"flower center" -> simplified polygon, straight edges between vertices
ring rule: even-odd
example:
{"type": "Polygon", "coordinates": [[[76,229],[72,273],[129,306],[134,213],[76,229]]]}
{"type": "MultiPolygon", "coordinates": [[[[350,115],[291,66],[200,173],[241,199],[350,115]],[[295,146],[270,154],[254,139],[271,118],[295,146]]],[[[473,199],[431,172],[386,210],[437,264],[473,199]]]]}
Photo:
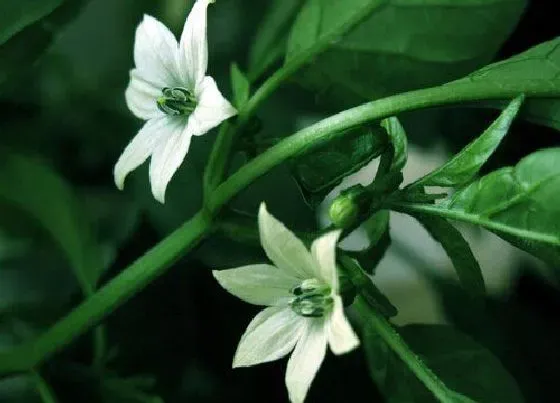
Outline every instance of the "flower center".
{"type": "Polygon", "coordinates": [[[162,91],[162,96],[158,97],[156,101],[159,109],[166,114],[172,116],[188,116],[196,109],[196,99],[190,90],[180,87],[165,87],[162,91]]]}
{"type": "Polygon", "coordinates": [[[290,303],[292,310],[301,316],[308,317],[321,317],[330,311],[333,303],[330,287],[321,283],[315,279],[309,279],[304,281],[299,285],[293,288],[291,291],[295,298],[290,303]]]}

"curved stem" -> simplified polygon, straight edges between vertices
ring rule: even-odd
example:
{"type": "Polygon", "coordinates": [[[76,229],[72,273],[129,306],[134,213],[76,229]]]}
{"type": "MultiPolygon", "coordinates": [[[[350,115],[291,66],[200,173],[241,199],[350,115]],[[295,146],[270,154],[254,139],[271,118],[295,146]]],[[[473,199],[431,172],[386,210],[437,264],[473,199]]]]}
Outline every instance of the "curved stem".
{"type": "Polygon", "coordinates": [[[382,119],[409,110],[476,100],[511,99],[523,92],[528,96],[550,97],[559,95],[549,86],[537,83],[524,83],[506,88],[487,87],[483,84],[468,83],[437,87],[410,92],[371,102],[345,111],[317,123],[292,135],[254,159],[239,170],[210,194],[204,208],[192,218],[137,260],[34,341],[20,346],[11,351],[0,354],[0,373],[24,371],[33,367],[94,325],[101,319],[165,271],[173,261],[194,247],[209,231],[214,218],[221,208],[250,183],[284,161],[301,154],[344,134],[344,130],[372,120],[382,119]]]}

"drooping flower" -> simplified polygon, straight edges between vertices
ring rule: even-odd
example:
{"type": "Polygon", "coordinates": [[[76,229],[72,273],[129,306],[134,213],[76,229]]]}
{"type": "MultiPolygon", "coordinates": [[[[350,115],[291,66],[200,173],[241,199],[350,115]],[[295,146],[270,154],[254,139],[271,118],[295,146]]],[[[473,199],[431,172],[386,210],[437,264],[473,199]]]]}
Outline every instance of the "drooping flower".
{"type": "Polygon", "coordinates": [[[127,105],[136,116],[147,121],[125,149],[116,164],[114,170],[114,177],[117,187],[122,190],[126,176],[151,156],[149,175],[153,195],[160,202],[164,202],[166,187],[188,152],[192,136],[203,135],[226,119],[238,113],[231,104],[222,96],[213,78],[206,75],[208,59],[208,52],[206,32],[208,0],[197,0],[186,20],[179,44],[169,29],[153,17],[146,15],[136,30],[134,53],[135,68],[130,72],[130,81],[125,94],[127,105]]]}
{"type": "Polygon", "coordinates": [[[311,384],[324,358],[328,344],[333,353],[338,355],[351,351],[359,345],[359,341],[344,314],[335,259],[335,250],[340,231],[329,232],[314,241],[310,252],[299,239],[280,222],[270,215],[263,202],[260,207],[258,219],[261,243],[267,255],[274,265],[259,264],[212,272],[214,276],[223,288],[248,303],[267,306],[249,324],[238,345],[233,362],[233,367],[244,367],[279,359],[293,351],[288,362],[285,380],[291,402],[303,402],[311,384]]]}

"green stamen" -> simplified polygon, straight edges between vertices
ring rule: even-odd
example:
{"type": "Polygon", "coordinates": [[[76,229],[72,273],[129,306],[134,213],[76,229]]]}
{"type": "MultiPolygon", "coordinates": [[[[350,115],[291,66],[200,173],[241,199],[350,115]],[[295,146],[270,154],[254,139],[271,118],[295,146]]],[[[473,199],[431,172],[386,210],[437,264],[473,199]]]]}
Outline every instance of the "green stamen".
{"type": "Polygon", "coordinates": [[[321,317],[330,311],[333,303],[330,287],[321,283],[315,279],[310,279],[304,281],[299,285],[292,289],[292,293],[295,297],[290,304],[293,311],[302,316],[307,317],[321,317]]]}
{"type": "Polygon", "coordinates": [[[157,98],[156,102],[159,109],[166,114],[172,116],[189,116],[195,109],[197,104],[194,95],[187,89],[180,87],[165,87],[162,91],[163,95],[157,98]]]}

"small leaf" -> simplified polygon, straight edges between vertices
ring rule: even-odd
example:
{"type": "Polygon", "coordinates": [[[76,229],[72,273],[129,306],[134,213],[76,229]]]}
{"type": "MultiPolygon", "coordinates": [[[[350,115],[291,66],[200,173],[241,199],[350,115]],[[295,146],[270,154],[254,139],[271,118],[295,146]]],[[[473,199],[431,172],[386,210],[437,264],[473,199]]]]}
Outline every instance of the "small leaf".
{"type": "Polygon", "coordinates": [[[0,168],[0,200],[9,203],[34,219],[41,225],[58,245],[66,256],[81,286],[86,293],[91,292],[95,287],[103,268],[101,258],[102,254],[91,232],[81,206],[70,188],[58,174],[45,164],[35,159],[26,156],[10,154],[4,156],[0,168]]]}
{"type": "Polygon", "coordinates": [[[471,180],[478,172],[482,166],[493,153],[507,133],[523,102],[523,95],[512,101],[496,120],[485,130],[483,134],[469,144],[442,166],[420,179],[411,186],[423,185],[428,186],[454,186],[461,185],[471,180]]]}
{"type": "Polygon", "coordinates": [[[393,148],[393,155],[390,167],[389,172],[398,172],[402,170],[406,164],[407,158],[407,137],[404,128],[395,116],[382,120],[381,125],[386,131],[393,148]]]}
{"type": "MultiPolygon", "coordinates": [[[[409,325],[398,329],[401,335],[409,345],[441,379],[449,388],[466,396],[478,403],[523,403],[522,395],[515,381],[496,357],[469,337],[449,326],[441,325],[409,325]]],[[[362,340],[372,378],[389,403],[432,403],[437,401],[432,394],[428,391],[369,325],[365,327],[362,340]]],[[[458,402],[465,401],[464,397],[458,395],[454,401],[458,402]]]]}
{"type": "Polygon", "coordinates": [[[241,109],[245,104],[249,98],[250,90],[250,84],[248,79],[234,62],[231,66],[231,76],[233,95],[234,104],[237,109],[241,109]]]}
{"type": "Polygon", "coordinates": [[[390,215],[388,210],[380,210],[373,215],[360,226],[365,230],[369,243],[367,248],[357,251],[347,251],[348,254],[357,260],[366,272],[373,275],[379,263],[384,256],[391,243],[389,227],[389,219],[390,215]]]}
{"type": "Polygon", "coordinates": [[[254,79],[261,76],[264,72],[283,57],[285,53],[289,32],[294,20],[295,15],[299,10],[304,2],[300,0],[283,0],[281,1],[272,1],[266,14],[263,18],[262,22],[257,30],[254,41],[251,47],[249,55],[249,76],[254,79]]]}
{"type": "Polygon", "coordinates": [[[307,201],[313,205],[319,203],[325,195],[341,182],[343,178],[357,171],[383,152],[386,147],[386,137],[378,130],[371,127],[363,127],[356,129],[352,129],[352,133],[342,138],[297,159],[293,165],[293,174],[307,201]]]}
{"type": "Polygon", "coordinates": [[[522,53],[505,60],[491,64],[477,71],[462,79],[446,84],[450,91],[465,85],[483,85],[500,89],[512,87],[520,88],[526,87],[527,91],[540,86],[547,89],[548,99],[529,99],[520,113],[530,120],[560,130],[560,37],[540,44],[522,53]]]}
{"type": "Polygon", "coordinates": [[[485,286],[481,268],[472,252],[471,248],[460,232],[452,225],[444,219],[437,217],[416,214],[414,216],[424,227],[437,242],[439,242],[452,262],[462,286],[474,297],[483,297],[485,294],[485,286]]]}

